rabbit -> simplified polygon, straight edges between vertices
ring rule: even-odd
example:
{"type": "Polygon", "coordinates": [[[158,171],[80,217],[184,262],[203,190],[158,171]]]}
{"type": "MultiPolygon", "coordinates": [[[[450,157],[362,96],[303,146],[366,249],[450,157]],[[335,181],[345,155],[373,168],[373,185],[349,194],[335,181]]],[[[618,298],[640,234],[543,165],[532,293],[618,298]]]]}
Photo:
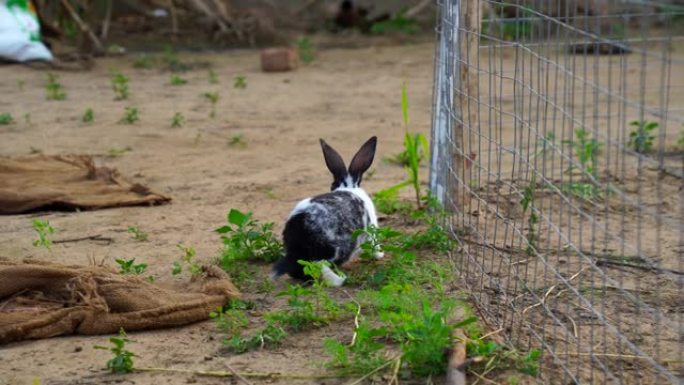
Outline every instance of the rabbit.
{"type": "MultiPolygon", "coordinates": [[[[347,169],[341,156],[321,138],[320,141],[326,165],[334,177],[331,187],[331,192],[304,199],[297,203],[287,220],[283,232],[285,254],[273,267],[271,278],[276,279],[283,274],[287,274],[296,279],[305,279],[302,266],[297,260],[313,261],[326,260],[337,266],[341,266],[360,252],[359,246],[365,241],[365,234],[354,240],[353,231],[379,225],[374,204],[368,194],[360,187],[363,175],[372,164],[376,149],[377,137],[373,136],[360,147],[347,169]]],[[[340,287],[346,278],[341,277],[325,265],[321,276],[330,286],[340,287]]],[[[384,254],[379,250],[373,257],[382,258],[384,254]]]]}

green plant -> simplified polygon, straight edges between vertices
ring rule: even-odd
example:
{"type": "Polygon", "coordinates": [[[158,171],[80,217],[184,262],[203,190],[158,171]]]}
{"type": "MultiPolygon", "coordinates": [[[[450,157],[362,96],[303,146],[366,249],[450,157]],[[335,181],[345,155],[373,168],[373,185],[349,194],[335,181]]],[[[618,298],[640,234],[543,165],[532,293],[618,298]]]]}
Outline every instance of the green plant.
{"type": "Polygon", "coordinates": [[[425,376],[442,373],[446,367],[445,350],[452,345],[452,331],[458,327],[463,327],[474,322],[475,317],[469,317],[459,322],[452,322],[450,318],[457,303],[443,294],[427,291],[419,286],[403,282],[390,282],[378,290],[367,290],[359,293],[359,307],[364,306],[373,318],[373,322],[364,320],[358,324],[351,344],[347,346],[333,340],[326,340],[325,349],[332,358],[328,365],[334,367],[343,372],[350,372],[355,374],[366,373],[374,368],[378,368],[388,359],[379,340],[390,340],[400,344],[401,360],[414,375],[425,376]]]}
{"type": "Polygon", "coordinates": [[[138,228],[133,226],[129,226],[131,227],[128,227],[127,232],[133,235],[134,239],[141,242],[149,240],[148,239],[148,234],[144,232],[138,228]]]}
{"type": "Polygon", "coordinates": [[[44,247],[49,250],[51,249],[52,243],[50,236],[56,231],[51,225],[48,220],[44,220],[34,219],[32,222],[32,226],[38,235],[38,239],[33,241],[33,246],[38,247],[44,247]]]}
{"type": "Polygon", "coordinates": [[[602,189],[592,183],[572,182],[565,182],[558,185],[559,190],[563,193],[571,195],[588,202],[591,202],[602,197],[603,193],[602,189]]]}
{"type": "Polygon", "coordinates": [[[31,125],[31,114],[29,113],[25,113],[23,116],[26,123],[26,124],[31,125]]]}
{"type": "Polygon", "coordinates": [[[539,371],[539,361],[541,357],[541,351],[537,349],[533,349],[526,353],[517,350],[495,342],[486,340],[479,336],[481,333],[476,326],[472,326],[468,333],[469,337],[466,344],[467,355],[470,357],[481,357],[480,363],[476,363],[471,370],[485,374],[497,369],[501,370],[514,369],[521,373],[536,377],[539,371]]]}
{"type": "MultiPolygon", "coordinates": [[[[575,130],[575,140],[563,140],[562,143],[570,145],[574,150],[576,156],[580,164],[580,170],[583,174],[587,174],[595,178],[597,177],[597,173],[598,155],[602,145],[598,140],[591,138],[589,132],[583,128],[579,128],[575,130]]],[[[577,167],[573,165],[568,171],[570,171],[577,167]]]]}
{"type": "Polygon", "coordinates": [[[407,202],[399,200],[398,192],[407,185],[403,183],[391,187],[387,189],[376,192],[373,196],[373,201],[377,210],[381,213],[389,215],[398,212],[407,213],[412,210],[411,204],[407,202]]]}
{"type": "Polygon", "coordinates": [[[46,96],[47,100],[62,100],[66,99],[67,95],[63,89],[62,85],[59,81],[59,76],[53,73],[47,72],[47,82],[45,87],[46,89],[46,96]]]}
{"type": "Polygon", "coordinates": [[[246,76],[239,75],[234,78],[234,88],[239,89],[245,89],[247,86],[246,76]]]}
{"type": "Polygon", "coordinates": [[[287,296],[288,308],[284,310],[274,311],[267,314],[265,318],[271,321],[287,330],[298,332],[313,327],[320,327],[328,324],[330,319],[318,307],[316,303],[310,299],[313,295],[312,290],[298,285],[293,285],[289,284],[285,290],[277,294],[277,296],[287,296]]]}
{"type": "Polygon", "coordinates": [[[680,149],[684,149],[684,132],[682,132],[681,131],[680,136],[677,141],[677,145],[680,149]]]}
{"type": "MultiPolygon", "coordinates": [[[[456,327],[460,327],[464,323],[454,324],[448,320],[455,305],[452,301],[442,302],[437,309],[433,309],[433,305],[425,299],[421,304],[419,309],[412,313],[396,312],[381,313],[380,317],[388,320],[395,333],[395,338],[401,341],[402,360],[408,364],[414,374],[421,376],[437,374],[444,372],[446,367],[446,356],[442,353],[452,345],[452,332],[456,327]]],[[[475,320],[465,320],[470,323],[475,320]]]]}
{"type": "Polygon", "coordinates": [[[183,62],[179,59],[175,48],[171,45],[165,45],[162,57],[162,61],[165,63],[169,70],[176,72],[181,71],[187,71],[191,66],[183,62]]]}
{"type": "Polygon", "coordinates": [[[544,156],[555,143],[555,132],[548,132],[546,135],[538,140],[537,143],[538,151],[533,155],[533,159],[539,156],[544,156]]]}
{"type": "Polygon", "coordinates": [[[304,276],[311,277],[312,287],[305,287],[298,285],[288,285],[286,290],[280,292],[276,295],[287,297],[288,309],[270,312],[264,317],[268,320],[288,331],[298,332],[313,327],[318,327],[326,325],[339,316],[342,310],[335,300],[328,294],[325,288],[328,283],[323,278],[323,268],[332,269],[332,265],[327,261],[298,261],[303,267],[304,276]]]}
{"type": "MultiPolygon", "coordinates": [[[[409,154],[406,150],[402,150],[402,151],[384,158],[384,160],[388,163],[406,167],[410,164],[409,154]]],[[[426,155],[424,151],[426,149],[422,147],[419,150],[418,157],[419,163],[424,159],[426,155]]]]}
{"type": "Polygon", "coordinates": [[[11,114],[7,112],[3,112],[5,113],[0,113],[0,125],[8,125],[14,123],[14,120],[11,114]]]}
{"type": "Polygon", "coordinates": [[[91,109],[93,108],[87,108],[82,117],[82,122],[87,123],[92,123],[94,120],[94,111],[91,109]]]}
{"type": "Polygon", "coordinates": [[[296,41],[296,45],[300,61],[305,64],[309,64],[314,61],[315,57],[315,49],[312,42],[311,38],[307,36],[300,36],[296,41]]]}
{"type": "Polygon", "coordinates": [[[244,138],[243,134],[236,134],[231,137],[228,142],[228,146],[233,147],[243,148],[247,147],[247,143],[244,139],[244,138]]]}
{"type": "Polygon", "coordinates": [[[176,74],[171,74],[170,77],[170,85],[174,86],[178,86],[187,84],[187,80],[176,74]]]}
{"type": "Polygon", "coordinates": [[[265,327],[246,337],[239,335],[237,335],[225,340],[224,343],[228,349],[235,353],[240,354],[256,348],[264,348],[279,345],[288,335],[286,331],[281,327],[276,325],[272,322],[268,322],[265,327]]]}
{"type": "Polygon", "coordinates": [[[126,107],[124,116],[120,119],[119,123],[124,124],[133,124],[138,121],[139,121],[139,112],[137,108],[135,107],[126,107]]]}
{"type": "Polygon", "coordinates": [[[635,121],[630,122],[630,126],[635,127],[630,133],[628,142],[628,146],[638,153],[642,154],[652,152],[655,136],[652,132],[658,128],[660,123],[652,121],[639,121],[635,120],[635,121]]]}
{"type": "Polygon", "coordinates": [[[116,100],[124,100],[128,98],[129,92],[128,86],[129,80],[127,76],[120,72],[113,72],[111,78],[111,82],[112,90],[114,91],[116,100]]]}
{"type": "Polygon", "coordinates": [[[20,92],[22,92],[24,91],[25,81],[23,80],[18,80],[17,83],[18,88],[20,92]]]}
{"type": "Polygon", "coordinates": [[[407,164],[405,168],[408,176],[407,180],[380,192],[376,194],[388,198],[396,198],[399,190],[407,186],[413,186],[415,192],[416,204],[420,209],[421,205],[421,197],[419,172],[421,159],[428,154],[428,142],[424,135],[420,133],[412,134],[409,129],[408,100],[406,82],[402,83],[402,97],[401,101],[403,121],[405,129],[404,148],[404,152],[407,164]]]}
{"type": "Polygon", "coordinates": [[[396,251],[396,247],[395,247],[398,237],[402,236],[402,233],[389,227],[379,228],[371,225],[364,229],[359,229],[353,232],[353,239],[357,242],[359,237],[363,236],[363,241],[359,246],[360,251],[359,256],[360,259],[366,261],[372,261],[377,253],[383,252],[385,246],[389,246],[391,250],[396,251]]]}
{"type": "Polygon", "coordinates": [[[147,269],[148,265],[144,263],[139,264],[135,264],[135,258],[129,260],[117,259],[115,261],[120,267],[119,274],[130,274],[139,275],[144,273],[147,269]]]}
{"type": "Polygon", "coordinates": [[[226,270],[234,261],[257,260],[270,263],[275,261],[282,256],[282,246],[275,235],[272,231],[274,224],[270,223],[261,224],[254,220],[251,212],[244,213],[236,209],[231,209],[227,216],[228,225],[223,226],[215,230],[221,235],[224,246],[220,259],[220,263],[226,270]]]}
{"type": "Polygon", "coordinates": [[[377,341],[387,335],[387,329],[380,327],[372,327],[368,321],[362,321],[355,330],[355,338],[352,344],[347,345],[331,338],[324,339],[324,347],[326,351],[331,358],[327,363],[328,367],[335,369],[341,374],[348,375],[360,375],[368,373],[386,363],[387,359],[386,355],[383,351],[385,345],[377,341]]]}
{"type": "Polygon", "coordinates": [[[215,117],[216,108],[216,104],[217,104],[220,97],[218,93],[218,92],[208,92],[204,94],[204,96],[211,104],[211,108],[210,117],[213,118],[215,117]]]}
{"type": "Polygon", "coordinates": [[[195,249],[190,246],[186,246],[182,244],[177,244],[177,248],[182,251],[183,255],[181,256],[180,260],[174,261],[172,269],[172,275],[177,275],[181,273],[183,269],[183,265],[187,266],[188,270],[192,276],[196,276],[202,273],[202,267],[195,259],[197,254],[195,249]]]}
{"type": "Polygon", "coordinates": [[[370,32],[376,34],[382,34],[390,32],[398,32],[408,34],[414,34],[421,30],[419,24],[415,19],[406,16],[405,13],[402,12],[387,20],[376,22],[371,25],[370,32]]]}
{"type": "Polygon", "coordinates": [[[226,335],[229,340],[236,336],[240,335],[241,330],[245,328],[249,323],[249,322],[243,310],[230,308],[226,309],[220,308],[210,313],[209,317],[214,321],[219,331],[226,335]]]}
{"type": "Polygon", "coordinates": [[[208,80],[209,84],[217,84],[219,83],[219,79],[217,74],[216,73],[216,72],[211,69],[209,69],[208,74],[208,80]]]}
{"type": "Polygon", "coordinates": [[[156,62],[155,58],[149,55],[145,54],[140,54],[142,55],[137,56],[133,62],[133,66],[134,68],[143,69],[150,69],[154,67],[156,63],[156,62]]]}
{"type": "Polygon", "coordinates": [[[176,112],[172,118],[171,127],[173,128],[177,128],[182,127],[185,123],[185,119],[182,113],[178,112],[176,112]]]}
{"type": "Polygon", "coordinates": [[[99,346],[94,346],[94,348],[111,351],[114,356],[113,358],[107,361],[106,366],[111,372],[117,374],[130,373],[134,371],[134,366],[133,357],[137,357],[137,355],[127,350],[126,349],[126,344],[131,341],[129,340],[123,328],[120,328],[118,337],[110,337],[109,340],[112,345],[111,347],[99,346]]]}

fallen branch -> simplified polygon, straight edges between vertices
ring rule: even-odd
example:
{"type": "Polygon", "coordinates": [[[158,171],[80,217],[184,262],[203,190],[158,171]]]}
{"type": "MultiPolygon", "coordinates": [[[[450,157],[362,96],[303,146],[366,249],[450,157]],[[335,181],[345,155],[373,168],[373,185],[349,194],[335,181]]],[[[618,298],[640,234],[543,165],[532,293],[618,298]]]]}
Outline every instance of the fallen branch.
{"type": "Polygon", "coordinates": [[[183,369],[167,368],[141,367],[135,369],[135,371],[142,372],[176,373],[192,374],[197,376],[216,377],[224,378],[229,377],[236,377],[237,374],[246,378],[250,377],[255,378],[271,378],[294,379],[330,379],[344,377],[339,375],[315,374],[309,375],[289,374],[281,373],[235,372],[236,373],[221,371],[207,371],[183,369]]]}
{"type": "Polygon", "coordinates": [[[647,271],[653,271],[661,273],[666,272],[673,274],[680,275],[684,275],[684,272],[676,270],[647,265],[645,264],[638,264],[626,262],[621,261],[617,260],[601,259],[601,256],[594,256],[597,258],[595,262],[597,266],[608,265],[631,268],[636,269],[647,271]]]}

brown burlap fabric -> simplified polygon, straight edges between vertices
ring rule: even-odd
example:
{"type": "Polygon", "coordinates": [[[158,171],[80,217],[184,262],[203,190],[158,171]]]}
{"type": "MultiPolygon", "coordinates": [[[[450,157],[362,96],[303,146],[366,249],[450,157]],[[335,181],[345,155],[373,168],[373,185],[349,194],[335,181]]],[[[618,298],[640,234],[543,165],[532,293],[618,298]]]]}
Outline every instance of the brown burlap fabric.
{"type": "Polygon", "coordinates": [[[95,166],[92,157],[84,155],[58,156],[37,155],[11,159],[7,158],[0,158],[0,214],[15,214],[43,209],[61,210],[90,209],[125,206],[161,204],[170,201],[169,197],[153,192],[143,185],[129,182],[114,169],[95,166]]]}
{"type": "Polygon", "coordinates": [[[208,319],[209,313],[240,294],[225,272],[215,266],[204,267],[204,273],[191,282],[174,289],[163,288],[140,277],[119,274],[108,268],[100,266],[68,266],[30,261],[15,263],[0,259],[0,344],[27,339],[37,339],[70,334],[80,334],[91,335],[116,333],[121,327],[128,331],[173,327],[208,319]]]}

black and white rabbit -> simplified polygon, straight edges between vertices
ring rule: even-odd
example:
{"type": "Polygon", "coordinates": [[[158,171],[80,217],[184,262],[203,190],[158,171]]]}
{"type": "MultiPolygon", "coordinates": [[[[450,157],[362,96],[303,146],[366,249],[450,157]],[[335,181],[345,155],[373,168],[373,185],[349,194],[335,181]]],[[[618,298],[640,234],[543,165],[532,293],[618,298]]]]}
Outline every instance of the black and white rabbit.
{"type": "MultiPolygon", "coordinates": [[[[320,141],[326,164],[334,178],[331,188],[331,192],[304,199],[298,203],[290,214],[283,230],[283,238],[285,250],[285,256],[273,266],[272,279],[285,274],[297,279],[305,279],[302,266],[296,261],[301,260],[309,261],[326,260],[338,266],[342,265],[359,252],[359,245],[365,241],[363,235],[353,240],[353,231],[373,225],[377,227],[378,223],[374,205],[368,194],[360,187],[363,174],[372,164],[376,150],[377,138],[373,135],[356,153],[347,169],[341,156],[321,138],[320,141]]],[[[329,268],[325,266],[322,276],[331,286],[341,286],[345,280],[329,268]]],[[[378,252],[374,257],[382,258],[384,253],[378,252]]]]}

